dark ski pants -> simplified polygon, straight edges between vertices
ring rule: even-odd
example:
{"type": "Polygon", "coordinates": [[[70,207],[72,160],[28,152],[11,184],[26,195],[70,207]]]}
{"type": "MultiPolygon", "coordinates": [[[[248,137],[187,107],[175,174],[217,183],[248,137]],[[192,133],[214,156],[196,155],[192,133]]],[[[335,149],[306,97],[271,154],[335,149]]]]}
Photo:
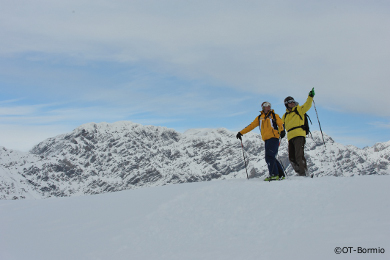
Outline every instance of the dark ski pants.
{"type": "Polygon", "coordinates": [[[304,156],[304,148],[306,140],[304,136],[299,136],[289,140],[288,144],[289,160],[292,166],[296,173],[300,176],[306,176],[307,171],[307,167],[306,160],[304,156]]]}
{"type": "Polygon", "coordinates": [[[282,167],[279,162],[279,161],[276,160],[276,156],[278,152],[279,144],[279,139],[275,138],[272,138],[265,141],[265,159],[268,166],[270,176],[284,176],[284,172],[282,167]]]}

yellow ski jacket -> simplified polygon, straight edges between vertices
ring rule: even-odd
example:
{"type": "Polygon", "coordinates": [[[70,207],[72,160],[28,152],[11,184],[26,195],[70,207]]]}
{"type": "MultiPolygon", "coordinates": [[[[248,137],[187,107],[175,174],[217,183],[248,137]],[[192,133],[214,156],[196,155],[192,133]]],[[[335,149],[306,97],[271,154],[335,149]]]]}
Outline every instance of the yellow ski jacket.
{"type": "Polygon", "coordinates": [[[279,138],[280,134],[280,132],[284,130],[283,123],[281,119],[278,114],[274,113],[274,109],[269,111],[266,116],[262,110],[261,114],[257,117],[255,119],[252,123],[242,130],[239,132],[243,135],[251,131],[260,125],[262,139],[265,141],[271,138],[279,138]]]}
{"type": "Polygon", "coordinates": [[[302,106],[296,106],[290,111],[286,108],[286,113],[283,115],[282,120],[286,129],[287,133],[287,139],[290,140],[296,137],[301,136],[306,137],[306,132],[305,130],[301,128],[297,128],[289,132],[289,128],[290,129],[304,125],[304,118],[305,118],[304,114],[311,108],[313,100],[313,98],[309,96],[306,101],[302,106]],[[294,111],[296,110],[299,114],[299,115],[294,111]]]}

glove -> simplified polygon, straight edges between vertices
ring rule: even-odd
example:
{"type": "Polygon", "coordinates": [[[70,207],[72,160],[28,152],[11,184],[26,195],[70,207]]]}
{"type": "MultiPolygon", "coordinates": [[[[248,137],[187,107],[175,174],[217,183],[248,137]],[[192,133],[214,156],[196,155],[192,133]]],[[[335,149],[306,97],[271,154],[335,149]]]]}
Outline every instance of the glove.
{"type": "Polygon", "coordinates": [[[309,96],[313,98],[314,98],[315,94],[314,88],[311,88],[313,89],[309,92],[309,96]]]}
{"type": "Polygon", "coordinates": [[[239,131],[236,136],[236,138],[241,140],[242,142],[242,135],[239,131]]]}
{"type": "Polygon", "coordinates": [[[284,129],[280,134],[280,138],[283,139],[285,137],[286,133],[286,132],[284,129]]]}

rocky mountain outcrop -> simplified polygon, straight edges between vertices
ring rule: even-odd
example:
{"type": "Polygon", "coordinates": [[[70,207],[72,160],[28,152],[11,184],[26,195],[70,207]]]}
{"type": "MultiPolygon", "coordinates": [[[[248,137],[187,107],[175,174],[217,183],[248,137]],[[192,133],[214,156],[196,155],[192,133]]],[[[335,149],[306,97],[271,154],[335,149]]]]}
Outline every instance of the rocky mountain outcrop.
{"type": "MultiPolygon", "coordinates": [[[[118,122],[113,124],[103,123],[91,123],[80,126],[70,133],[50,138],[37,145],[27,154],[0,147],[0,198],[4,199],[60,197],[111,192],[148,186],[158,186],[177,183],[205,181],[216,179],[247,178],[242,148],[234,133],[225,129],[193,129],[183,133],[163,127],[145,126],[129,122],[118,122]]],[[[345,146],[334,142],[332,138],[325,135],[326,146],[323,145],[320,133],[314,131],[312,137],[307,138],[306,155],[310,172],[317,176],[347,176],[373,174],[390,174],[390,142],[377,144],[372,147],[362,149],[352,146],[345,146]]],[[[264,143],[256,133],[250,133],[243,136],[244,154],[248,161],[248,173],[251,178],[259,178],[269,173],[264,159],[264,143]]],[[[278,157],[286,169],[288,175],[294,174],[288,161],[287,142],[284,138],[281,143],[278,157]]]]}

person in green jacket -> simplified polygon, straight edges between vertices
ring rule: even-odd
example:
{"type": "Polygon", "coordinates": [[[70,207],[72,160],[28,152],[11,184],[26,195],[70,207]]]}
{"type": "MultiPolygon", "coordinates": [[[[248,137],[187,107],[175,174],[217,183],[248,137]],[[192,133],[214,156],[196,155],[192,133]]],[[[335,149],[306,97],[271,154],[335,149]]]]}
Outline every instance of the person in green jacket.
{"type": "Polygon", "coordinates": [[[308,174],[306,160],[304,154],[304,148],[306,140],[306,130],[302,127],[304,126],[305,114],[311,107],[315,93],[313,88],[309,93],[309,95],[305,103],[301,106],[295,101],[293,97],[289,96],[285,98],[284,103],[286,107],[286,112],[282,118],[285,128],[287,132],[288,146],[289,160],[295,172],[300,176],[309,176],[308,174]]]}

